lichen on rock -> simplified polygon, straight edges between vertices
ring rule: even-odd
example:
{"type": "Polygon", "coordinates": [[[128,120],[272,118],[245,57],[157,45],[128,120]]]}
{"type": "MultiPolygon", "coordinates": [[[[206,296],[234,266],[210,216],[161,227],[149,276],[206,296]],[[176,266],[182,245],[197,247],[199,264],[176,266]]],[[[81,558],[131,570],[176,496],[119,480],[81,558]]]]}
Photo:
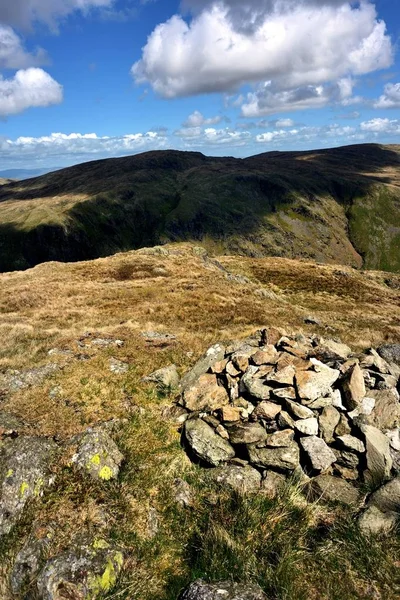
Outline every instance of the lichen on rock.
{"type": "Polygon", "coordinates": [[[95,479],[106,481],[117,478],[119,473],[120,466],[124,457],[111,437],[104,431],[100,430],[89,430],[79,439],[78,444],[77,451],[72,458],[72,462],[79,469],[89,474],[95,479]]]}

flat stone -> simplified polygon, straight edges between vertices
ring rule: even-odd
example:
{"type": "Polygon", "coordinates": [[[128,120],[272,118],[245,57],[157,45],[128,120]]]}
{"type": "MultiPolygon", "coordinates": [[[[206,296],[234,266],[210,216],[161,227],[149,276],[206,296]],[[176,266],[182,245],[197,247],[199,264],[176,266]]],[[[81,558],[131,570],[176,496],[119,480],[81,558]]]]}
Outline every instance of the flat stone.
{"type": "Polygon", "coordinates": [[[332,397],[327,396],[329,397],[323,397],[316,399],[318,400],[310,401],[304,401],[303,399],[303,403],[309,408],[313,410],[320,410],[326,407],[332,406],[333,405],[333,401],[332,397]]]}
{"type": "Polygon", "coordinates": [[[364,535],[388,534],[396,525],[398,517],[395,513],[386,513],[382,512],[375,506],[369,506],[363,514],[358,518],[358,524],[364,535]]]}
{"type": "Polygon", "coordinates": [[[185,375],[182,379],[180,385],[182,392],[193,386],[196,383],[200,376],[205,374],[217,362],[224,360],[225,356],[225,347],[221,344],[217,343],[207,350],[207,351],[185,375]]]}
{"type": "Polygon", "coordinates": [[[335,361],[345,361],[351,353],[351,349],[347,345],[333,341],[333,340],[321,338],[318,345],[314,348],[314,356],[319,360],[324,362],[335,361]]]}
{"type": "Polygon", "coordinates": [[[261,473],[249,465],[243,467],[232,465],[225,465],[211,470],[210,475],[211,479],[221,485],[229,487],[241,493],[245,494],[258,492],[260,490],[261,480],[261,473]]]}
{"type": "Polygon", "coordinates": [[[109,367],[111,372],[117,375],[127,374],[130,365],[113,357],[109,359],[109,367]]]}
{"type": "Polygon", "coordinates": [[[311,361],[303,358],[294,356],[286,352],[282,352],[278,360],[276,367],[277,370],[281,370],[285,368],[290,365],[294,367],[296,371],[306,371],[313,367],[311,361]]]}
{"type": "Polygon", "coordinates": [[[258,418],[262,418],[268,420],[274,419],[277,415],[281,412],[282,408],[280,405],[270,402],[266,401],[262,401],[254,410],[253,415],[258,418]]]}
{"type": "Polygon", "coordinates": [[[311,480],[308,488],[311,495],[314,500],[320,498],[327,501],[335,502],[339,502],[346,505],[354,505],[358,503],[359,499],[359,493],[355,487],[343,479],[325,474],[316,477],[311,480]]]}
{"type": "Polygon", "coordinates": [[[266,377],[266,381],[270,383],[271,382],[278,385],[283,386],[293,386],[294,382],[294,378],[296,371],[293,366],[289,366],[279,371],[269,373],[266,377]]]}
{"type": "Polygon", "coordinates": [[[277,420],[279,425],[282,429],[290,428],[294,429],[295,422],[291,416],[285,411],[281,411],[278,416],[277,420]]]}
{"type": "Polygon", "coordinates": [[[400,408],[399,395],[395,388],[388,390],[370,390],[368,393],[368,397],[376,401],[373,411],[371,413],[370,424],[383,431],[392,430],[400,425],[400,408]]]}
{"type": "Polygon", "coordinates": [[[221,437],[226,440],[229,440],[229,434],[226,428],[221,424],[219,424],[215,429],[216,433],[221,437]]]}
{"type": "Polygon", "coordinates": [[[334,432],[340,421],[341,416],[338,410],[332,406],[326,406],[323,410],[318,419],[322,438],[328,443],[332,443],[334,438],[334,432]]]}
{"type": "Polygon", "coordinates": [[[278,448],[258,448],[253,445],[249,445],[248,448],[249,458],[251,463],[260,468],[273,468],[292,471],[299,465],[300,459],[299,447],[294,441],[290,447],[278,448]]]}
{"type": "Polygon", "coordinates": [[[239,408],[229,405],[222,407],[221,412],[222,420],[225,422],[233,422],[240,421],[241,416],[241,412],[239,408]]]}
{"type": "Polygon", "coordinates": [[[386,361],[389,363],[394,363],[400,367],[400,344],[387,344],[380,346],[377,350],[378,354],[386,361]]]}
{"type": "Polygon", "coordinates": [[[273,365],[277,363],[279,356],[279,354],[273,345],[269,345],[264,347],[251,356],[251,360],[254,364],[259,366],[262,365],[273,365]]]}
{"type": "Polygon", "coordinates": [[[205,374],[200,376],[196,382],[189,387],[186,387],[183,393],[182,403],[184,407],[192,411],[200,411],[211,412],[220,409],[229,403],[229,397],[225,387],[219,384],[216,375],[210,374],[205,374]]]}
{"type": "Polygon", "coordinates": [[[342,388],[345,403],[349,410],[353,410],[359,406],[366,395],[366,389],[363,374],[359,364],[356,364],[348,370],[342,384],[342,388]]]}
{"type": "Polygon", "coordinates": [[[391,456],[389,439],[378,429],[369,425],[362,425],[361,430],[364,435],[365,439],[367,466],[367,471],[365,474],[366,479],[376,482],[380,482],[389,478],[393,462],[391,456]]]}
{"type": "Polygon", "coordinates": [[[349,435],[338,436],[337,441],[338,445],[343,449],[353,451],[359,453],[365,453],[365,447],[363,442],[354,436],[349,435]]]}
{"type": "Polygon", "coordinates": [[[226,373],[230,375],[232,377],[238,377],[241,373],[240,369],[237,369],[233,362],[231,361],[229,361],[226,366],[226,373]]]}
{"type": "Polygon", "coordinates": [[[228,363],[228,359],[224,359],[219,361],[218,361],[212,365],[209,369],[211,373],[216,374],[222,374],[225,370],[226,367],[228,363]]]}
{"type": "Polygon", "coordinates": [[[369,501],[369,504],[375,506],[383,512],[387,512],[392,511],[400,514],[400,476],[399,476],[384,485],[372,495],[369,501]]]}
{"type": "Polygon", "coordinates": [[[300,439],[301,446],[307,454],[311,464],[312,468],[316,471],[322,472],[328,469],[336,460],[336,456],[326,443],[322,439],[315,436],[308,436],[300,439]]]}
{"type": "Polygon", "coordinates": [[[385,373],[390,374],[390,366],[374,349],[370,349],[367,354],[361,359],[360,364],[361,367],[378,371],[380,373],[385,373]]]}
{"type": "Polygon", "coordinates": [[[296,395],[295,389],[293,387],[287,386],[289,387],[276,388],[272,389],[271,396],[273,398],[275,398],[279,400],[286,399],[296,400],[297,396],[296,395]]]}
{"type": "Polygon", "coordinates": [[[43,437],[27,437],[8,439],[1,445],[0,453],[0,536],[9,533],[20,517],[28,500],[40,497],[46,488],[54,482],[54,478],[49,469],[57,454],[58,448],[54,442],[43,437]]]}
{"type": "Polygon", "coordinates": [[[222,463],[229,460],[235,456],[235,452],[230,443],[222,438],[206,423],[200,419],[191,419],[185,422],[184,431],[185,437],[190,447],[197,457],[213,466],[218,466],[222,463]]]}
{"type": "Polygon", "coordinates": [[[245,374],[241,381],[240,385],[240,389],[247,393],[251,396],[259,400],[266,400],[270,399],[271,393],[272,388],[263,381],[253,376],[250,372],[245,374]]]}
{"type": "Polygon", "coordinates": [[[234,366],[239,372],[240,373],[244,373],[247,369],[249,365],[249,357],[247,353],[241,355],[239,351],[232,356],[232,362],[234,366]]]}
{"type": "Polygon", "coordinates": [[[300,404],[290,400],[286,400],[288,401],[286,403],[291,413],[296,417],[300,419],[305,419],[312,418],[315,416],[314,415],[313,411],[306,407],[300,404]]]}
{"type": "Polygon", "coordinates": [[[312,418],[303,419],[295,422],[295,429],[299,432],[304,435],[310,436],[314,436],[318,435],[319,428],[318,425],[318,419],[314,417],[312,418]]]}
{"type": "Polygon", "coordinates": [[[90,430],[79,438],[77,450],[72,459],[72,463],[79,469],[90,475],[95,479],[105,481],[118,478],[120,467],[124,457],[113,440],[105,431],[99,430],[90,430]]]}
{"type": "Polygon", "coordinates": [[[288,447],[292,446],[292,444],[294,437],[294,431],[291,429],[284,430],[280,430],[268,435],[266,441],[266,445],[270,447],[288,447]]]}
{"type": "Polygon", "coordinates": [[[231,444],[250,444],[265,441],[267,437],[267,433],[265,429],[258,423],[237,423],[229,427],[229,436],[231,444]]]}
{"type": "Polygon", "coordinates": [[[346,409],[343,403],[342,395],[339,389],[333,390],[333,391],[331,395],[332,401],[332,405],[339,410],[343,411],[346,410],[346,409]]]}
{"type": "Polygon", "coordinates": [[[302,399],[315,400],[320,397],[326,396],[331,390],[332,385],[336,382],[340,374],[339,370],[332,369],[312,357],[311,361],[315,370],[313,371],[296,372],[295,381],[298,396],[302,399]]]}
{"type": "Polygon", "coordinates": [[[197,580],[188,587],[179,600],[267,600],[266,596],[258,586],[251,584],[238,584],[230,582],[206,583],[201,580],[197,580]]]}
{"type": "Polygon", "coordinates": [[[172,364],[157,370],[152,373],[148,376],[144,378],[144,382],[151,382],[155,383],[158,387],[164,390],[173,389],[178,388],[180,380],[176,365],[172,364]]]}

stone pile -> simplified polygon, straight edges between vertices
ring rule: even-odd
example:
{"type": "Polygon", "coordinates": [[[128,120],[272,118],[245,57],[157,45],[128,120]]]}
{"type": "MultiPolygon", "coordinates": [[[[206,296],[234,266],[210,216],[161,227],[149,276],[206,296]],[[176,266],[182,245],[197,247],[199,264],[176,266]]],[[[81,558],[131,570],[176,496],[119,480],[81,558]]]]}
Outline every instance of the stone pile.
{"type": "Polygon", "coordinates": [[[389,362],[373,349],[356,356],[346,344],[313,336],[289,336],[274,328],[261,330],[252,338],[226,346],[216,343],[182,380],[178,405],[183,428],[183,441],[190,455],[209,467],[218,467],[219,477],[250,481],[256,486],[268,485],[271,477],[297,476],[302,481],[312,478],[316,492],[356,501],[358,494],[352,486],[357,482],[382,483],[400,472],[400,449],[399,428],[400,420],[399,383],[400,369],[398,364],[389,362]]]}

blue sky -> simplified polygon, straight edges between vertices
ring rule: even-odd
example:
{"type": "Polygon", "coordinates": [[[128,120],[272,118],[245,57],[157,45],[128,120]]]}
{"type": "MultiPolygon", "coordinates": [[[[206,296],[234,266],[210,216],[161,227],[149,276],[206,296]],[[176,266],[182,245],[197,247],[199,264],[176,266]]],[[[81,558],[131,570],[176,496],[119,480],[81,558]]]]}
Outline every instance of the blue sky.
{"type": "Polygon", "coordinates": [[[400,32],[399,0],[350,2],[339,0],[128,0],[0,0],[0,169],[61,167],[88,160],[167,148],[201,151],[207,154],[245,156],[266,151],[316,148],[366,142],[400,143],[400,61],[398,47],[400,32]]]}

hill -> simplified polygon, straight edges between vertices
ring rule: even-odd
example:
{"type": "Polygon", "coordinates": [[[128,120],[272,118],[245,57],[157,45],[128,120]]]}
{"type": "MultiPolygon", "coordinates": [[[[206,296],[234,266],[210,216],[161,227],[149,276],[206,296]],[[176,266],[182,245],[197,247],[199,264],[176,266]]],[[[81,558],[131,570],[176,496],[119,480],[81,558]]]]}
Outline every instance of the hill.
{"type": "Polygon", "coordinates": [[[202,241],[218,254],[235,254],[259,257],[274,255],[291,258],[310,258],[323,262],[394,271],[400,271],[400,193],[399,146],[360,145],[326,150],[299,152],[271,152],[244,159],[207,157],[199,153],[171,151],[151,152],[134,156],[86,163],[28,180],[0,186],[0,271],[24,269],[49,260],[73,261],[109,255],[115,252],[174,241],[202,241]]]}
{"type": "MultiPolygon", "coordinates": [[[[69,586],[70,571],[64,570],[59,595],[37,594],[38,571],[48,566],[46,581],[59,583],[71,550],[77,553],[83,540],[94,540],[90,552],[115,545],[125,558],[119,579],[103,576],[102,583],[117,586],[106,595],[101,587],[89,597],[141,600],[177,600],[180,590],[197,577],[260,582],[268,597],[280,600],[326,599],[363,600],[373,597],[398,599],[398,560],[400,545],[398,530],[382,538],[363,539],[355,524],[358,507],[335,506],[321,501],[309,504],[297,487],[286,487],[275,500],[260,494],[246,498],[210,483],[207,471],[189,462],[181,445],[176,415],[172,409],[176,393],[168,388],[159,390],[142,378],[173,362],[182,376],[212,343],[244,338],[264,326],[276,326],[298,334],[339,338],[356,352],[400,339],[399,314],[400,276],[291,259],[230,256],[212,259],[200,248],[184,243],[123,253],[89,262],[42,264],[28,271],[0,274],[0,329],[3,341],[0,350],[0,478],[3,483],[0,498],[0,598],[5,599],[78,597],[69,586]],[[93,426],[111,433],[125,459],[117,479],[98,481],[74,466],[73,457],[79,436],[93,426]],[[41,456],[26,451],[21,460],[8,467],[10,449],[26,444],[52,444],[62,455],[56,457],[49,488],[35,488],[26,503],[28,482],[40,480],[41,456]],[[1,503],[10,501],[12,511],[24,509],[16,525],[4,536],[4,523],[9,518],[1,503]],[[15,491],[17,471],[25,477],[14,498],[8,491],[15,491]]],[[[85,569],[74,571],[80,578],[85,569]]]]}

